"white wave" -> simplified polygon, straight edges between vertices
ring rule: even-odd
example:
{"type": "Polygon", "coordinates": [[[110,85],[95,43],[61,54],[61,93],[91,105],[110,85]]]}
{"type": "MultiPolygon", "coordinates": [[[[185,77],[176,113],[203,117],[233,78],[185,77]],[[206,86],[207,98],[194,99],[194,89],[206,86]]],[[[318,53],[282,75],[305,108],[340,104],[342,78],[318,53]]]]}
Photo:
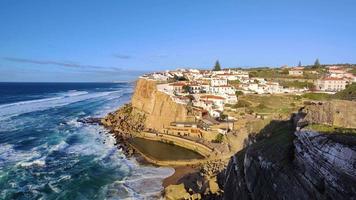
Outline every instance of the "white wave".
{"type": "Polygon", "coordinates": [[[69,90],[66,94],[65,92],[63,96],[68,97],[78,96],[81,95],[88,94],[88,92],[86,91],[81,91],[73,90],[69,90]]]}
{"type": "Polygon", "coordinates": [[[106,188],[108,193],[112,196],[120,196],[120,199],[158,199],[162,190],[163,190],[162,181],[165,178],[173,174],[175,170],[171,168],[157,167],[141,166],[134,162],[135,163],[134,167],[131,172],[131,175],[127,177],[123,180],[118,180],[111,184],[106,188]],[[118,190],[119,187],[122,190],[118,190]],[[123,190],[124,192],[119,192],[123,190]]]}
{"type": "Polygon", "coordinates": [[[56,107],[67,105],[73,103],[90,99],[95,98],[106,96],[120,91],[102,92],[98,92],[92,93],[82,92],[78,91],[78,92],[71,92],[58,97],[45,98],[43,99],[25,101],[13,103],[8,104],[0,105],[0,121],[6,119],[22,114],[31,112],[44,110],[56,107]]]}
{"type": "MultiPolygon", "coordinates": [[[[0,168],[3,164],[10,163],[15,163],[19,164],[19,162],[25,163],[31,161],[29,160],[35,159],[40,157],[40,153],[34,150],[28,151],[19,151],[14,149],[13,145],[7,144],[1,144],[0,147],[0,168]]],[[[41,160],[37,161],[36,161],[32,164],[37,164],[41,165],[42,164],[41,160]]]]}
{"type": "Polygon", "coordinates": [[[77,121],[78,119],[79,118],[75,118],[70,120],[67,122],[67,124],[78,128],[79,126],[80,128],[83,124],[82,123],[77,121]]]}
{"type": "Polygon", "coordinates": [[[45,158],[40,158],[42,159],[38,159],[31,161],[24,162],[20,162],[16,165],[22,167],[24,167],[25,168],[34,166],[38,167],[42,167],[46,165],[45,158]]]}

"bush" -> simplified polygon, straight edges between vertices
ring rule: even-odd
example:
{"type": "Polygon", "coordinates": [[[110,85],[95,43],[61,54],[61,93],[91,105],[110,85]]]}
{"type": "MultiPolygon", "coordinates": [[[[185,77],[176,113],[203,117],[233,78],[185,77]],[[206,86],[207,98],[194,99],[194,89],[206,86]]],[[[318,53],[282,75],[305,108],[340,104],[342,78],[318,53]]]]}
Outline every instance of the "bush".
{"type": "Polygon", "coordinates": [[[339,92],[333,95],[333,98],[338,99],[347,100],[351,100],[355,101],[356,99],[356,83],[352,83],[351,85],[346,86],[346,89],[339,92]]]}
{"type": "Polygon", "coordinates": [[[224,139],[224,135],[219,133],[216,137],[215,140],[214,140],[211,142],[218,143],[222,143],[223,139],[224,139]]]}

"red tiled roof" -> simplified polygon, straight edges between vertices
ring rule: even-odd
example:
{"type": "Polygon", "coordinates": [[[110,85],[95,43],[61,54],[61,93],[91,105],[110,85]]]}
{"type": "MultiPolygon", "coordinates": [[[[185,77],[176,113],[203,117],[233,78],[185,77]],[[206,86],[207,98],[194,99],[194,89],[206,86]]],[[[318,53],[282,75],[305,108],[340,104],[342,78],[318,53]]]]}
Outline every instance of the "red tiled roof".
{"type": "Polygon", "coordinates": [[[186,84],[181,82],[178,82],[170,84],[172,86],[185,86],[186,84]]]}
{"type": "Polygon", "coordinates": [[[326,77],[321,80],[345,80],[342,78],[330,77],[326,77]]]}

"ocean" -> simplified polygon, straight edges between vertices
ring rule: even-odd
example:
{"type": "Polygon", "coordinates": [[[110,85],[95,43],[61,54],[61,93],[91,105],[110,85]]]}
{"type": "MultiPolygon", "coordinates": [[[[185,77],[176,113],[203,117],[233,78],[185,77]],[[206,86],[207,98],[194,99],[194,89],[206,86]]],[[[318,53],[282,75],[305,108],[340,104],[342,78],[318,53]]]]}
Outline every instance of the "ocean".
{"type": "Polygon", "coordinates": [[[0,83],[0,199],[120,199],[157,199],[162,188],[162,180],[174,172],[172,168],[167,168],[139,165],[133,157],[129,159],[114,145],[115,140],[103,127],[96,125],[82,124],[76,120],[87,117],[102,117],[107,113],[113,111],[126,102],[130,100],[133,90],[133,83],[0,83]]]}

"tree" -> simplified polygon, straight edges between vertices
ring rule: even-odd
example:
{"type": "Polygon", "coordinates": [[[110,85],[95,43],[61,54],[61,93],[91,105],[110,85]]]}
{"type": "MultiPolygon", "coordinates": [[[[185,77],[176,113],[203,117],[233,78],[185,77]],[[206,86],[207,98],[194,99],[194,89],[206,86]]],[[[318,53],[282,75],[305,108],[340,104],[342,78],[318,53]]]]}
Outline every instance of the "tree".
{"type": "Polygon", "coordinates": [[[313,67],[315,68],[319,68],[321,66],[319,60],[320,59],[316,59],[316,60],[313,67]]]}
{"type": "Polygon", "coordinates": [[[190,93],[190,87],[188,85],[184,85],[182,88],[185,93],[190,93]]]}
{"type": "Polygon", "coordinates": [[[301,61],[299,61],[298,66],[299,67],[303,66],[302,65],[301,61]]]}
{"type": "Polygon", "coordinates": [[[221,67],[219,61],[217,60],[214,67],[213,71],[220,71],[221,69],[221,67]]]}
{"type": "Polygon", "coordinates": [[[236,97],[237,97],[244,94],[243,93],[242,91],[236,91],[235,93],[236,97]]]}

